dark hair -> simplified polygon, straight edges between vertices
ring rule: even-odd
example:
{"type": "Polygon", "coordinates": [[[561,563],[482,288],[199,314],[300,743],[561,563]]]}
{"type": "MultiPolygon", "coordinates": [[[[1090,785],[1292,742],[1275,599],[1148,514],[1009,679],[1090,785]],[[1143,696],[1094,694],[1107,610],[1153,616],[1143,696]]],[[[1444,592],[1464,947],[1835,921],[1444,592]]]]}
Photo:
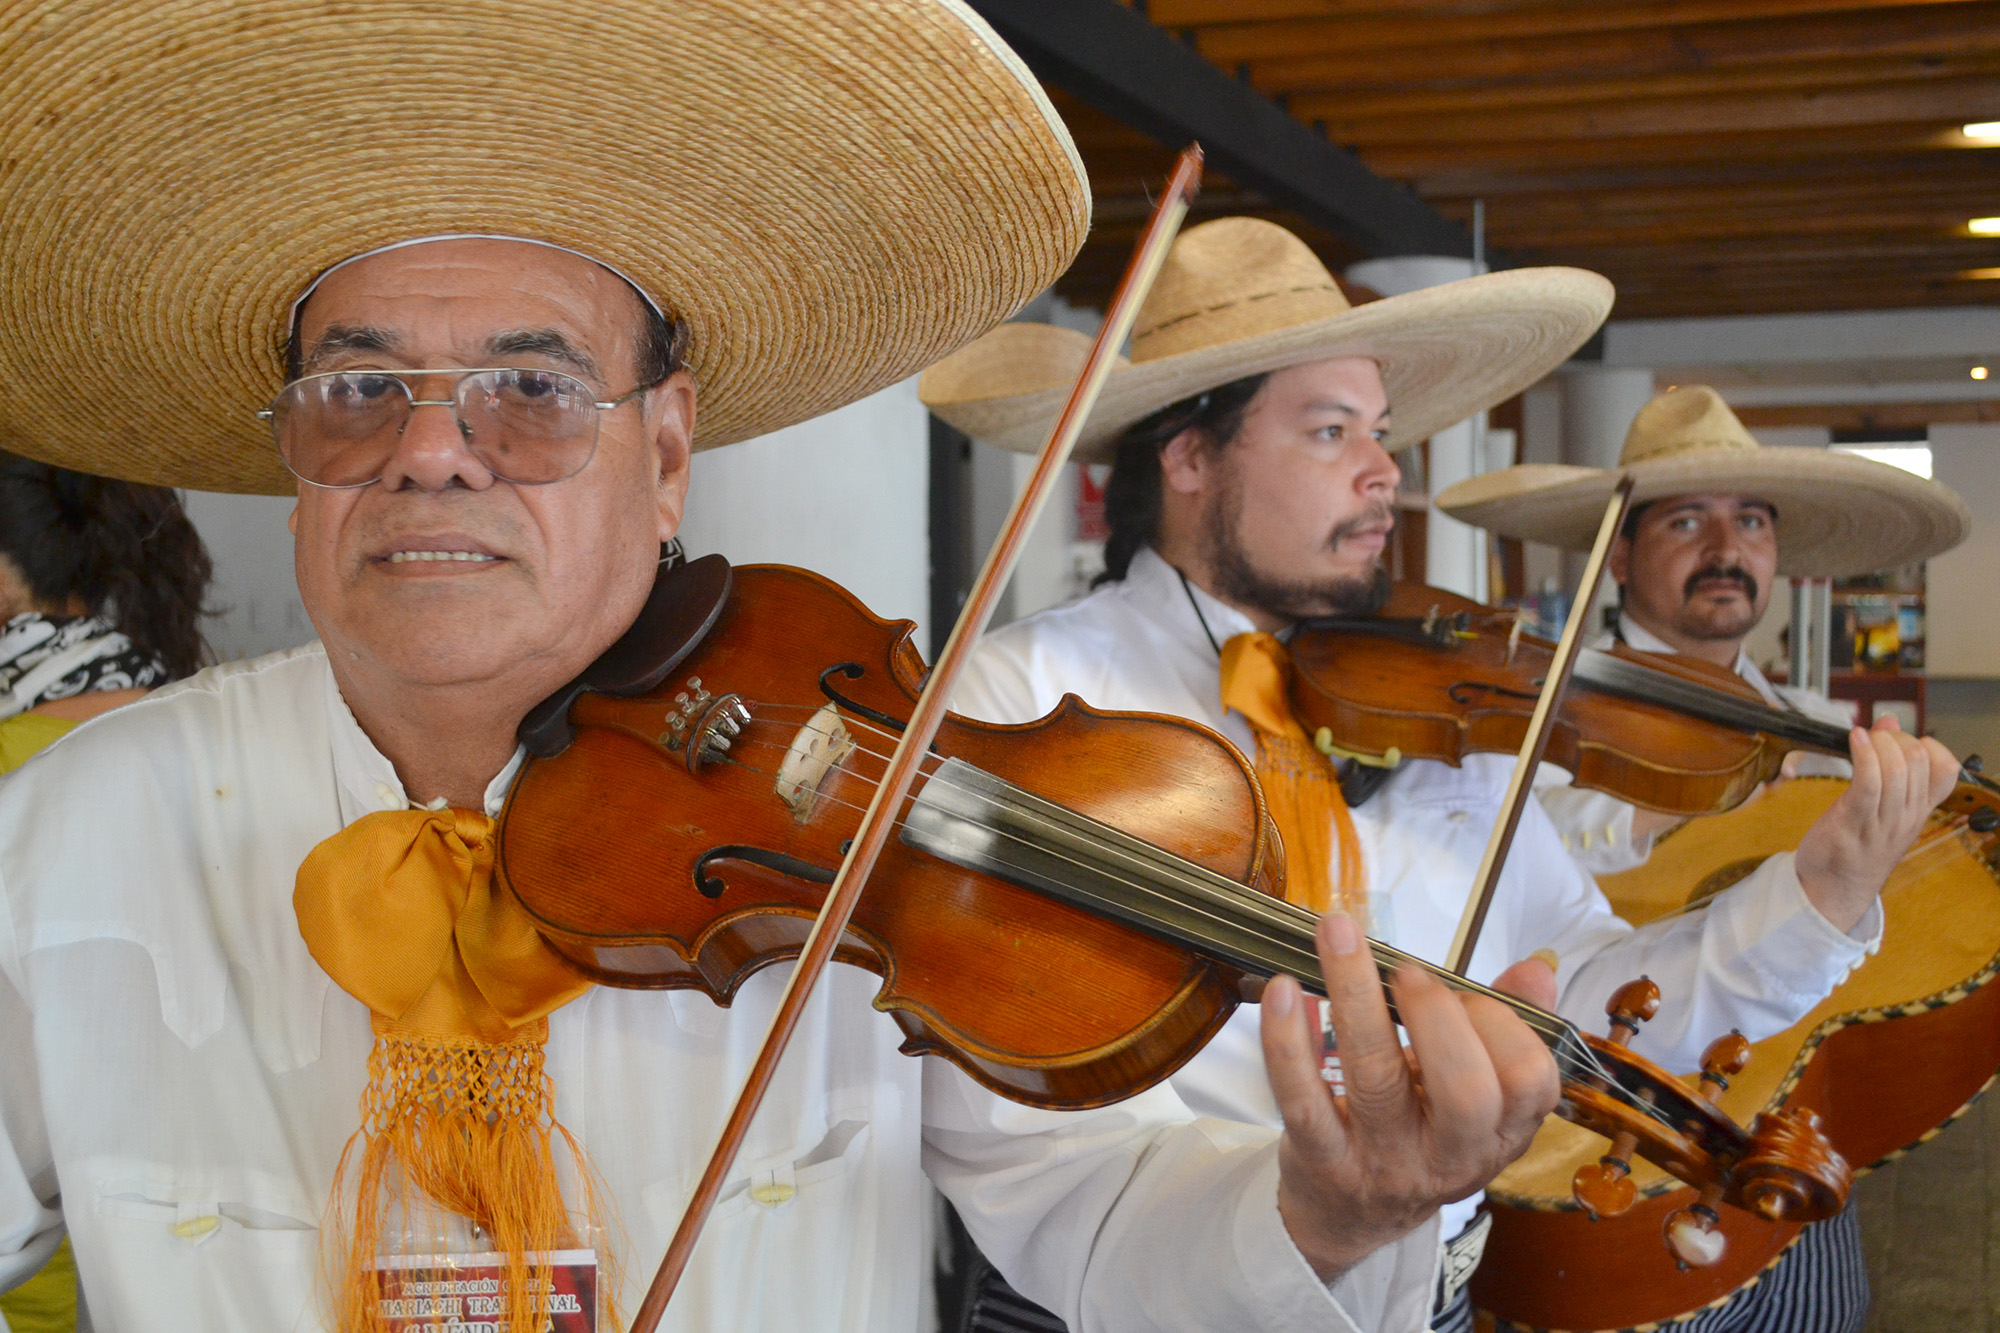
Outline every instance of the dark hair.
{"type": "Polygon", "coordinates": [[[91,614],[103,614],[142,651],[159,659],[174,680],[197,672],[209,655],[198,626],[213,568],[208,554],[174,490],[74,472],[0,451],[0,552],[18,566],[35,600],[48,604],[80,600],[91,614]]]}
{"type": "Polygon", "coordinates": [[[1127,428],[1115,443],[1113,469],[1105,488],[1104,511],[1109,532],[1104,552],[1105,568],[1093,581],[1092,587],[1126,578],[1132,557],[1157,538],[1162,502],[1160,451],[1177,436],[1190,428],[1201,432],[1211,449],[1226,446],[1238,434],[1246,409],[1269,376],[1260,373],[1222,385],[1167,406],[1127,428]]]}
{"type": "MultiPolygon", "coordinates": [[[[637,386],[651,386],[667,378],[683,365],[692,331],[685,321],[666,317],[635,287],[631,287],[642,308],[642,320],[636,360],[637,386]]],[[[304,352],[301,335],[303,305],[294,312],[283,350],[286,382],[298,379],[302,373],[304,352]]]]}

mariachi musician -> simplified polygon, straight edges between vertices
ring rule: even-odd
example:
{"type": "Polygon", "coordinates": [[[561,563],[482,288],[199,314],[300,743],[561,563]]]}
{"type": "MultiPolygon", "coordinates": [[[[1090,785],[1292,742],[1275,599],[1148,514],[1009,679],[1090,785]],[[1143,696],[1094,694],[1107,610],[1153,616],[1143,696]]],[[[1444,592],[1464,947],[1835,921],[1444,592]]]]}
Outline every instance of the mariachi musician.
{"type": "MultiPolygon", "coordinates": [[[[575,1308],[594,1286],[633,1309],[777,1002],[783,968],[749,979],[726,1009],[699,995],[595,988],[559,962],[492,875],[493,817],[522,759],[516,730],[529,708],[583,670],[634,621],[683,512],[691,451],[771,431],[895,382],[1004,317],[1060,273],[1088,230],[1089,192],[1069,136],[1023,65],[956,0],[771,6],[747,0],[608,0],[556,14],[524,0],[425,0],[382,7],[30,0],[0,18],[1,181],[0,426],[63,465],[186,487],[293,494],[299,587],[320,643],[217,669],[77,729],[0,786],[0,1286],[20,1280],[69,1232],[97,1328],[175,1330],[432,1327],[546,1290],[575,1308]],[[405,1275],[452,1264],[490,1276],[416,1284],[405,1275]]],[[[1290,1129],[1198,1122],[1166,1087],[1104,1110],[1061,1115],[1005,1103],[941,1060],[905,1058],[868,974],[839,967],[815,998],[669,1316],[675,1329],[917,1329],[926,1171],[1023,1288],[1089,1329],[1415,1330],[1428,1311],[1437,1203],[1476,1188],[1521,1151],[1558,1094],[1549,1052],[1511,1012],[1413,979],[1398,997],[1442,1123],[1405,1113],[1418,1099],[1369,954],[1333,948],[1324,963],[1356,1069],[1396,1096],[1337,1114],[1303,1025],[1275,1021],[1272,1072],[1290,1129]]]]}
{"type": "MultiPolygon", "coordinates": [[[[1423,959],[1443,960],[1501,804],[1511,757],[1476,754],[1459,766],[1407,760],[1370,794],[1366,773],[1340,772],[1292,718],[1282,684],[1283,638],[1301,618],[1371,613],[1389,592],[1382,561],[1400,472],[1390,452],[1516,393],[1552,369],[1598,325],[1611,301],[1607,283],[1574,270],[1521,270],[1477,277],[1354,307],[1305,244],[1276,224],[1241,217],[1204,223],[1181,236],[1134,327],[1131,364],[1114,372],[1078,454],[1109,461],[1107,571],[1091,595],[1008,626],[985,639],[953,702],[966,715],[1009,723],[1041,717],[1070,693],[1097,707],[1170,713],[1214,726],[1251,754],[1288,849],[1288,891],[1423,959]]],[[[1635,931],[1616,917],[1534,802],[1525,811],[1469,975],[1544,990],[1572,1020],[1598,1026],[1609,992],[1643,972],[1669,997],[1635,1045],[1672,1068],[1697,1068],[1703,1044],[1731,1027],[1762,1037],[1792,1024],[1868,952],[1880,928],[1870,906],[1893,865],[1952,786],[1958,767],[1940,745],[1884,729],[1853,738],[1860,780],[1815,832],[1829,855],[1772,858],[1701,915],[1635,931]]],[[[1019,447],[1046,426],[1051,378],[1081,358],[1080,336],[1044,325],[1006,324],[926,373],[919,392],[938,413],[975,437],[1019,447]]],[[[1276,1124],[1252,1016],[1241,1013],[1171,1081],[1190,1107],[1251,1123],[1276,1124]]],[[[1469,1329],[1472,1312],[1462,1289],[1484,1239],[1473,1195],[1444,1209],[1448,1250],[1435,1327],[1469,1329]]]]}
{"type": "MultiPolygon", "coordinates": [[[[1609,554],[1608,571],[1620,590],[1617,621],[1596,646],[1620,643],[1643,652],[1683,654],[1735,672],[1772,705],[1851,728],[1853,709],[1796,684],[1776,687],[1750,660],[1743,643],[1762,617],[1779,576],[1833,577],[1916,564],[1953,547],[1968,532],[1970,516],[1961,498],[1935,482],[1875,460],[1813,448],[1761,447],[1712,387],[1692,385],[1670,389],[1643,406],[1629,430],[1616,471],[1533,464],[1504,469],[1460,483],[1435,498],[1438,509],[1499,534],[1571,549],[1587,549],[1617,474],[1636,478],[1633,505],[1609,554]]],[[[1838,1217],[1810,1225],[1762,1280],[1681,1325],[1691,1333],[1725,1333],[1780,1328],[1798,1333],[1856,1333],[1868,1318],[1869,1285],[1852,1203],[1838,1217]]],[[[1659,835],[1681,819],[1641,809],[1605,793],[1569,786],[1564,775],[1536,792],[1574,858],[1598,875],[1643,865],[1659,835]]],[[[1786,756],[1786,774],[1850,775],[1846,760],[1795,750],[1786,756]]],[[[1808,837],[1797,851],[1801,875],[1842,850],[1826,839],[1808,837]]]]}

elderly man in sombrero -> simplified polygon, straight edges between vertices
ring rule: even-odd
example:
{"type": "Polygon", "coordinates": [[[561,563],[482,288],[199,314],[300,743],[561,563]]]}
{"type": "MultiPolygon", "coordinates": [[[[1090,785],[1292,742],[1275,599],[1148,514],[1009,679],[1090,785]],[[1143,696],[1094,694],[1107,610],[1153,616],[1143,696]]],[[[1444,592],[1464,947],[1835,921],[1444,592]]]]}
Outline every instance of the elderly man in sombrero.
{"type": "MultiPolygon", "coordinates": [[[[1252,754],[1288,849],[1289,894],[1334,916],[1344,941],[1365,932],[1434,962],[1446,954],[1500,807],[1512,756],[1474,755],[1460,767],[1410,760],[1386,775],[1339,765],[1313,748],[1285,700],[1281,639],[1300,618],[1371,613],[1388,592],[1381,560],[1400,472],[1391,452],[1522,390],[1573,352],[1607,314],[1613,293],[1601,277],[1569,269],[1525,269],[1478,277],[1353,307],[1305,244],[1275,224],[1245,218],[1211,221],[1182,235],[1134,328],[1131,363],[1114,372],[1078,452],[1112,462],[1106,573],[1093,594],[990,635],[953,700],[968,715],[1016,723],[1046,714],[1069,692],[1099,707],[1167,712],[1211,724],[1252,754]]],[[[1616,916],[1535,803],[1529,803],[1469,971],[1474,980],[1502,981],[1594,1029],[1612,990],[1643,973],[1668,997],[1635,1044],[1670,1067],[1696,1068],[1705,1043],[1731,1028],[1766,1036],[1794,1023],[1868,951],[1877,929],[1865,909],[1933,806],[1949,792],[1957,766],[1938,744],[1879,732],[1856,747],[1885,779],[1855,832],[1872,840],[1822,863],[1775,858],[1701,914],[1635,931],[1616,916]]],[[[1006,324],[927,372],[919,390],[935,411],[974,436],[1019,449],[1045,429],[1063,369],[1081,358],[1081,337],[1042,325],[1006,324]]],[[[1273,1125],[1281,1119],[1261,1068],[1256,1015],[1240,1014],[1172,1082],[1191,1107],[1234,1119],[1273,1125]]],[[[1484,1241],[1474,1195],[1444,1208],[1447,1255],[1436,1328],[1471,1328],[1463,1286],[1484,1241]]]]}
{"type": "MultiPolygon", "coordinates": [[[[682,512],[692,451],[771,431],[898,381],[1002,319],[1059,273],[1087,232],[1090,197],[1070,139],[1026,70],[958,0],[763,5],[744,0],[607,0],[557,11],[521,0],[26,2],[0,11],[0,384],[0,431],[58,463],[161,484],[294,495],[298,578],[319,644],[214,670],[71,733],[0,787],[0,1286],[20,1279],[69,1231],[98,1329],[521,1328],[530,1294],[563,1330],[614,1326],[660,1256],[782,991],[782,968],[746,980],[727,1009],[696,993],[594,989],[557,960],[492,874],[492,820],[521,761],[516,730],[530,708],[587,667],[634,622],[682,512]]],[[[1428,1311],[1438,1202],[1476,1188],[1523,1148],[1557,1094],[1547,1050],[1504,1008],[1412,983],[1401,1005],[1423,1064],[1424,1115],[1371,962],[1333,937],[1322,964],[1380,1104],[1336,1107],[1302,1025],[1274,1020],[1273,1073],[1286,1131],[1197,1120],[1166,1087],[1104,1110],[1060,1115],[1005,1103],[941,1060],[906,1058],[869,974],[838,967],[812,1003],[668,1316],[674,1329],[918,1329],[927,1171],[1019,1285],[1084,1329],[1414,1330],[1428,1311]]]]}
{"type": "MultiPolygon", "coordinates": [[[[1961,542],[1971,518],[1963,500],[1942,485],[1877,461],[1821,449],[1761,446],[1712,388],[1692,384],[1668,390],[1643,407],[1631,425],[1616,470],[1529,463],[1460,482],[1437,497],[1438,508],[1497,533],[1570,549],[1589,549],[1616,478],[1629,473],[1636,481],[1632,508],[1609,556],[1609,571],[1621,590],[1618,619],[1597,646],[1621,643],[1646,652],[1684,654],[1736,672],[1771,704],[1849,728],[1853,709],[1797,685],[1774,686],[1744,652],[1744,640],[1762,617],[1779,576],[1837,577],[1917,563],[1961,542]]],[[[1868,1318],[1869,1286],[1852,1206],[1839,1217],[1807,1228],[1778,1265],[1728,1303],[1685,1322],[1688,1333],[1732,1333],[1779,1328],[1798,1333],[1855,1333],[1868,1318]]],[[[1647,861],[1657,835],[1681,821],[1566,782],[1558,769],[1538,795],[1574,858],[1598,875],[1630,869],[1647,861]]],[[[1864,811],[1844,798],[1809,828],[1794,857],[1802,883],[1820,881],[1865,832],[1864,811]]],[[[1797,750],[1787,756],[1786,771],[1852,774],[1847,761],[1797,750]]],[[[1880,910],[1869,894],[1856,933],[1880,934],[1880,910]]]]}

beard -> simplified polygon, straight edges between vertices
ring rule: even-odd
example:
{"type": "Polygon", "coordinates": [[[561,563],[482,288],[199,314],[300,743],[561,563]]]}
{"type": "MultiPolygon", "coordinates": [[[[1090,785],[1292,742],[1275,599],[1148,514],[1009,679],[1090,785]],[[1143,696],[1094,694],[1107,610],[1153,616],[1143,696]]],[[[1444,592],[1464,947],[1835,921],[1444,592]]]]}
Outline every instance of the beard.
{"type": "Polygon", "coordinates": [[[1759,618],[1757,603],[1759,588],[1755,578],[1739,566],[1709,566],[1695,572],[1684,584],[1682,603],[1673,619],[1673,628],[1686,638],[1698,641],[1723,641],[1743,638],[1755,626],[1759,618]],[[1737,584],[1746,600],[1740,609],[1733,605],[1695,607],[1694,599],[1704,583],[1712,585],[1725,581],[1737,584]]]}
{"type": "MultiPolygon", "coordinates": [[[[1224,487],[1204,514],[1203,533],[1209,565],[1217,586],[1212,590],[1227,601],[1254,607],[1289,620],[1375,614],[1386,601],[1393,585],[1387,569],[1377,562],[1368,575],[1328,579],[1301,579],[1273,576],[1255,567],[1240,538],[1240,487],[1234,484],[1224,487]]],[[[1393,511],[1388,505],[1375,505],[1333,527],[1324,548],[1332,552],[1347,538],[1393,523],[1393,511]]]]}

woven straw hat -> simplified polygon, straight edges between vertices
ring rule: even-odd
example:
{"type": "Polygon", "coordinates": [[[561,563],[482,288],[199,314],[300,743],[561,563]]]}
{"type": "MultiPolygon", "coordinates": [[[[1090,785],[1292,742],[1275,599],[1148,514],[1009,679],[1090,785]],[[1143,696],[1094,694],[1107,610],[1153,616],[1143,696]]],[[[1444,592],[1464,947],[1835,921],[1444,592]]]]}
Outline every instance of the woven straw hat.
{"type": "Polygon", "coordinates": [[[1760,446],[1713,388],[1690,384],[1659,395],[1640,410],[1629,431],[1616,470],[1540,464],[1519,465],[1469,479],[1436,496],[1433,503],[1454,517],[1499,534],[1581,551],[1590,549],[1619,475],[1635,477],[1634,504],[1691,494],[1731,493],[1766,501],[1776,509],[1780,575],[1807,577],[1838,577],[1913,564],[1946,551],[1965,539],[1972,516],[1963,500],[1943,485],[1876,460],[1814,448],[1760,446]]]}
{"type": "MultiPolygon", "coordinates": [[[[1536,382],[1585,341],[1609,313],[1614,289],[1601,276],[1568,268],[1520,269],[1457,281],[1355,307],[1306,244],[1281,226],[1240,216],[1207,222],[1179,236],[1134,323],[1130,359],[1115,368],[1075,449],[1078,459],[1104,461],[1121,431],[1170,403],[1246,376],[1336,357],[1369,357],[1379,362],[1393,415],[1389,448],[1413,445],[1536,382]]],[[[974,438],[1026,453],[1039,450],[1088,352],[1090,340],[1071,330],[1024,322],[1002,326],[925,372],[918,394],[938,415],[974,438]]]]}
{"type": "Polygon", "coordinates": [[[252,416],[280,387],[289,303],[327,266],[388,244],[443,233],[485,233],[549,242],[602,260],[692,326],[691,363],[702,385],[697,449],[724,444],[818,415],[912,374],[1008,315],[1062,271],[1089,228],[1088,182],[1067,133],[1027,69],[960,0],[599,0],[554,9],[524,0],[128,0],[14,0],[0,8],[0,383],[0,434],[10,448],[64,466],[141,481],[216,490],[292,492],[266,428],[252,416]]]}

